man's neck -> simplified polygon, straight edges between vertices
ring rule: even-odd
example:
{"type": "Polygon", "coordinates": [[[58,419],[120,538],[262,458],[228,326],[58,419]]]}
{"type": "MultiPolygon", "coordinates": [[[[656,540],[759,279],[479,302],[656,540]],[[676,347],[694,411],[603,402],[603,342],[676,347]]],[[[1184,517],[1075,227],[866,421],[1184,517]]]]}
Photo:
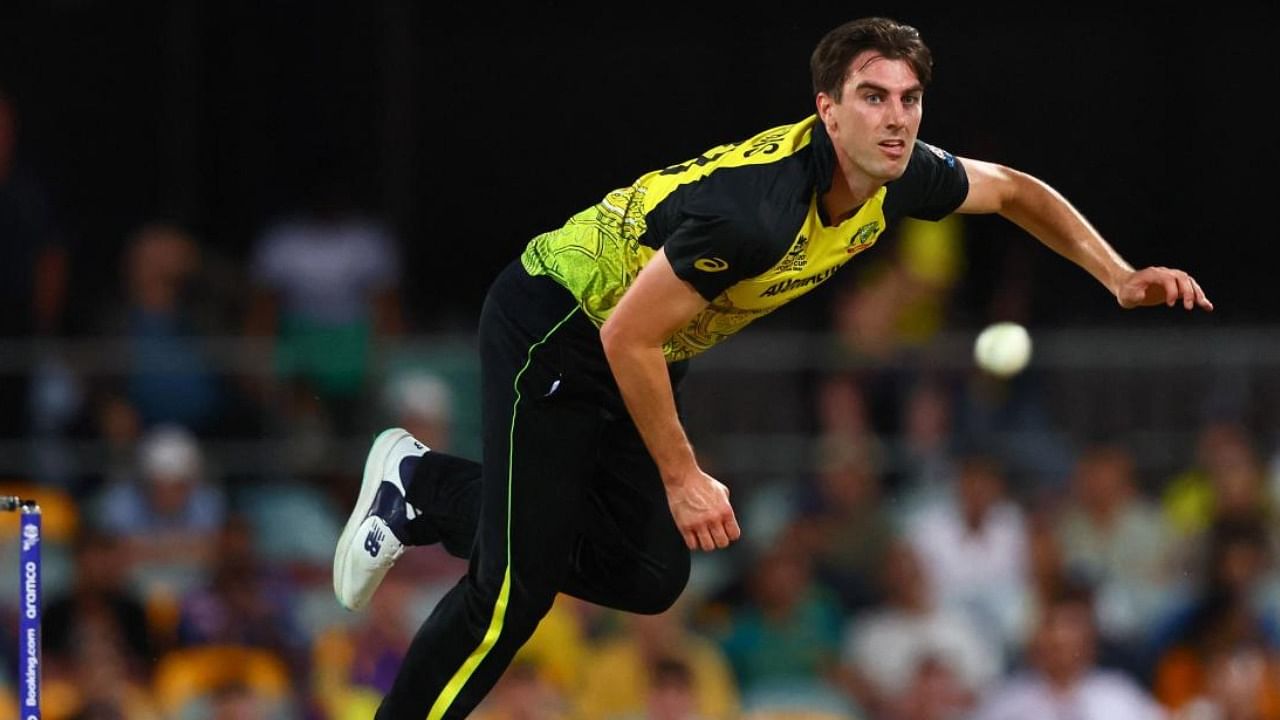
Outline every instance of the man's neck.
{"type": "Polygon", "coordinates": [[[1046,683],[1054,694],[1061,696],[1068,695],[1076,689],[1086,673],[1087,670],[1078,670],[1056,673],[1045,673],[1043,677],[1046,683]]]}
{"type": "Polygon", "coordinates": [[[821,200],[828,219],[831,225],[838,224],[854,214],[864,203],[878,192],[884,183],[875,181],[854,170],[851,163],[837,151],[836,156],[837,161],[830,188],[821,200]]]}
{"type": "Polygon", "coordinates": [[[1083,506],[1087,515],[1095,526],[1104,530],[1111,530],[1120,516],[1123,504],[1119,502],[1090,503],[1083,506]]]}

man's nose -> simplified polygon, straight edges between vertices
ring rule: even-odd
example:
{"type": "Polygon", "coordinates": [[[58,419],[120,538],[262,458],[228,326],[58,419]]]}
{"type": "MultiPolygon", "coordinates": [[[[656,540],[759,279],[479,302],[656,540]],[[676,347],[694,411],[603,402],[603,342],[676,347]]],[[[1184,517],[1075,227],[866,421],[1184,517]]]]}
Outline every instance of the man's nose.
{"type": "Polygon", "coordinates": [[[892,100],[888,103],[889,109],[886,116],[886,124],[892,128],[897,128],[905,125],[906,111],[904,103],[900,100],[892,100]]]}

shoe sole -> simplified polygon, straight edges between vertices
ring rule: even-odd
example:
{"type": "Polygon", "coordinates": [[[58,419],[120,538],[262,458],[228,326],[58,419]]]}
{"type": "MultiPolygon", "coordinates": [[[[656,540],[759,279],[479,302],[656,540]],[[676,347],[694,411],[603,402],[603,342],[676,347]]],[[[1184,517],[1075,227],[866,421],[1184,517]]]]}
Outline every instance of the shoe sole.
{"type": "Polygon", "coordinates": [[[335,551],[333,567],[334,591],[339,603],[349,610],[357,610],[365,603],[359,603],[349,606],[345,603],[339,586],[345,576],[349,558],[352,538],[363,523],[375,498],[385,472],[386,462],[390,449],[403,438],[409,437],[410,433],[401,428],[392,428],[381,432],[374,441],[366,460],[360,492],[352,512],[339,538],[335,551]]]}

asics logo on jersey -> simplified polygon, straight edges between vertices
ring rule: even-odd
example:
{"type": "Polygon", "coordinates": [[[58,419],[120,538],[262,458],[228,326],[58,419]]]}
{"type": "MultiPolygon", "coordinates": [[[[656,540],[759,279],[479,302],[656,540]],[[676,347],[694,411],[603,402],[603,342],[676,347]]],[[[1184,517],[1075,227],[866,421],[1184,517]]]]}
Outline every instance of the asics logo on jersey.
{"type": "Polygon", "coordinates": [[[374,527],[369,531],[364,543],[364,548],[371,556],[376,558],[381,549],[382,543],[385,539],[385,532],[379,527],[374,527]]]}
{"type": "Polygon", "coordinates": [[[719,272],[728,269],[729,266],[728,262],[720,258],[700,258],[693,263],[694,268],[704,272],[719,272]]]}

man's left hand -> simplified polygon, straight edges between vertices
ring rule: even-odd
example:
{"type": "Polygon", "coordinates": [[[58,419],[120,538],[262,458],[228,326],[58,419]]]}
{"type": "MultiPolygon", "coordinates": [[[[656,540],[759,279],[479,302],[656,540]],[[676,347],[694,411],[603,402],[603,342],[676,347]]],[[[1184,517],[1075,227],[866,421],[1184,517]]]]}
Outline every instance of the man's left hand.
{"type": "Polygon", "coordinates": [[[1117,301],[1125,309],[1143,306],[1152,306],[1162,304],[1171,307],[1180,301],[1186,310],[1198,307],[1211,312],[1214,307],[1194,278],[1187,273],[1177,269],[1156,266],[1135,271],[1122,281],[1116,292],[1117,301]]]}

